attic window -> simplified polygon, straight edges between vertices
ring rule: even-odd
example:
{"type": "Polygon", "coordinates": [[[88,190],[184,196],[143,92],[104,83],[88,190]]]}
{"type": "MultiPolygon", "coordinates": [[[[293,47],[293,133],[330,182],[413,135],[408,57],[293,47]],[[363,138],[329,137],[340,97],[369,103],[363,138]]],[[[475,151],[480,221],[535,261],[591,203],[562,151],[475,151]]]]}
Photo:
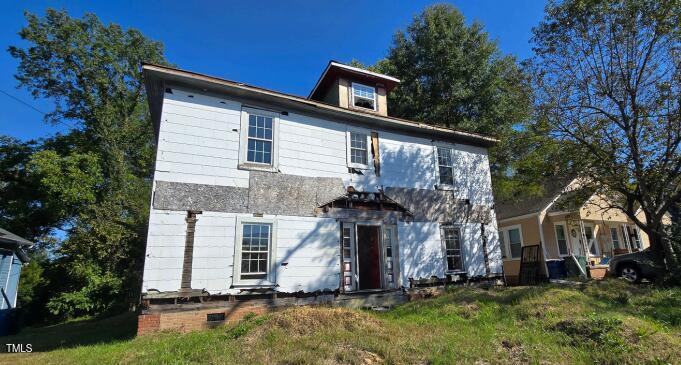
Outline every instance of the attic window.
{"type": "Polygon", "coordinates": [[[365,108],[365,109],[376,110],[376,97],[375,88],[365,85],[356,83],[352,83],[352,103],[354,107],[365,108]]]}

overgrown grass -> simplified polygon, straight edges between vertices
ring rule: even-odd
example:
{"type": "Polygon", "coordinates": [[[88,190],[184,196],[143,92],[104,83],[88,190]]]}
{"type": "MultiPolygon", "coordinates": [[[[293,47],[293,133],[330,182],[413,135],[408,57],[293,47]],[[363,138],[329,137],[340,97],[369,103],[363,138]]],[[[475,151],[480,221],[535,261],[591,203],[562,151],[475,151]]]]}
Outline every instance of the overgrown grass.
{"type": "MultiPolygon", "coordinates": [[[[484,289],[456,288],[437,298],[411,302],[384,313],[321,307],[296,308],[265,316],[251,316],[241,322],[201,332],[187,334],[165,333],[133,339],[120,339],[94,345],[74,346],[78,341],[65,342],[62,349],[30,354],[3,354],[0,362],[12,363],[69,364],[85,363],[108,364],[118,363],[171,364],[207,363],[220,364],[315,364],[375,364],[379,363],[432,364],[476,363],[515,364],[520,363],[599,364],[681,363],[681,289],[657,289],[650,286],[632,286],[617,280],[589,283],[581,288],[550,286],[484,289]]],[[[62,327],[62,331],[36,329],[5,339],[5,343],[32,343],[39,352],[45,343],[48,350],[65,338],[81,338],[89,331],[82,327],[62,327]]],[[[110,324],[101,329],[100,340],[107,333],[114,333],[116,325],[110,324]]],[[[121,327],[127,323],[119,317],[121,327]]]]}

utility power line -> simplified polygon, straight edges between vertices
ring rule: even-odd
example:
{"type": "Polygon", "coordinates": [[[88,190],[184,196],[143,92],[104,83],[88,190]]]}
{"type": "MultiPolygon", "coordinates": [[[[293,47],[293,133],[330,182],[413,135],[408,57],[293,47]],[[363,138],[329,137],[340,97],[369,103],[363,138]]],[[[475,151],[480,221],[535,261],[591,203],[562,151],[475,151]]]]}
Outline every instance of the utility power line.
{"type": "MultiPolygon", "coordinates": [[[[40,110],[32,105],[5,91],[1,89],[0,88],[0,93],[2,93],[12,99],[22,104],[43,115],[47,115],[46,113],[40,110]]],[[[65,126],[69,128],[74,128],[74,127],[62,121],[57,120],[56,122],[65,126]]]]}

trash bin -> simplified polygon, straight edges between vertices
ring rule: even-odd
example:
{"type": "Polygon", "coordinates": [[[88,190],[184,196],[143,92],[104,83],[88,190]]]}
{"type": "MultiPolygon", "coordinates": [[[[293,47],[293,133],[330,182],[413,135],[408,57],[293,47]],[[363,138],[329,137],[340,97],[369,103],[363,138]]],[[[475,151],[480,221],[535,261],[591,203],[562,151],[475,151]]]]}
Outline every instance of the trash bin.
{"type": "Polygon", "coordinates": [[[547,266],[549,273],[549,279],[562,279],[567,276],[567,272],[564,260],[547,260],[547,266]]]}

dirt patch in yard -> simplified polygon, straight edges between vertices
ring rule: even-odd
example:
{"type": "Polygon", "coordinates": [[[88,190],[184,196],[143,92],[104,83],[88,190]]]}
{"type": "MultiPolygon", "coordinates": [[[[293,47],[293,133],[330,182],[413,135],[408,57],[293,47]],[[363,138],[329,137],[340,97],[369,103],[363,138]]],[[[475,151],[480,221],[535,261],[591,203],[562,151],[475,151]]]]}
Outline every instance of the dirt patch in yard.
{"type": "Polygon", "coordinates": [[[276,328],[291,336],[304,336],[311,335],[323,328],[327,329],[332,328],[336,330],[343,330],[353,332],[361,332],[378,330],[380,326],[380,322],[374,317],[366,313],[340,308],[314,307],[299,307],[275,314],[262,326],[252,333],[256,337],[260,332],[269,330],[276,328]]]}

